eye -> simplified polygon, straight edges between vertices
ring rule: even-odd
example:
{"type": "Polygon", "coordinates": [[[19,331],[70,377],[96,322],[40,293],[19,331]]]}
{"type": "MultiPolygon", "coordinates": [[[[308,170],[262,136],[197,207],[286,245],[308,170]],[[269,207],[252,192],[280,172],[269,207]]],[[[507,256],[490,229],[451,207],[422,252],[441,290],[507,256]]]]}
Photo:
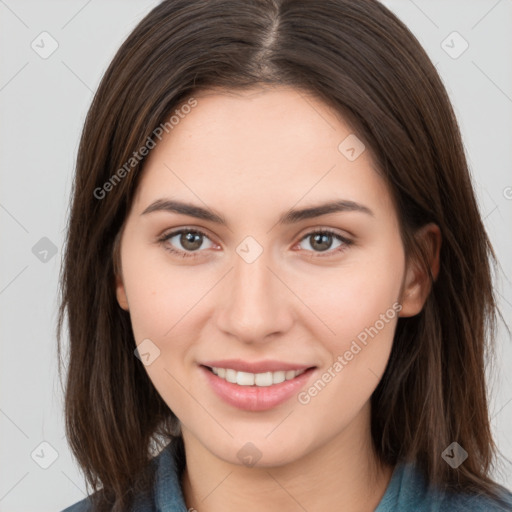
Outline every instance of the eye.
{"type": "MultiPolygon", "coordinates": [[[[215,245],[205,233],[197,229],[183,228],[163,235],[158,241],[163,245],[166,250],[174,254],[184,257],[194,257],[198,256],[202,249],[206,249],[213,248],[215,245]],[[204,246],[205,241],[209,242],[204,246]]],[[[324,229],[313,231],[305,235],[298,244],[300,248],[312,252],[321,257],[330,256],[341,252],[353,243],[351,240],[330,229],[324,229]],[[306,247],[300,246],[306,242],[306,247]]]]}
{"type": "Polygon", "coordinates": [[[180,255],[184,257],[195,257],[201,248],[204,249],[212,248],[214,245],[204,232],[194,229],[183,228],[163,235],[158,241],[163,244],[164,248],[172,253],[180,255]],[[205,247],[203,245],[206,240],[210,244],[205,247]]]}
{"type": "MultiPolygon", "coordinates": [[[[327,253],[326,255],[332,256],[331,255],[342,251],[352,244],[352,241],[346,238],[334,231],[327,229],[321,229],[323,230],[314,231],[307,234],[300,240],[299,247],[305,240],[310,248],[300,247],[307,250],[311,250],[316,253],[327,253]],[[338,245],[334,245],[334,250],[333,247],[333,242],[338,245]]],[[[318,254],[318,256],[324,256],[324,254],[318,254]]]]}

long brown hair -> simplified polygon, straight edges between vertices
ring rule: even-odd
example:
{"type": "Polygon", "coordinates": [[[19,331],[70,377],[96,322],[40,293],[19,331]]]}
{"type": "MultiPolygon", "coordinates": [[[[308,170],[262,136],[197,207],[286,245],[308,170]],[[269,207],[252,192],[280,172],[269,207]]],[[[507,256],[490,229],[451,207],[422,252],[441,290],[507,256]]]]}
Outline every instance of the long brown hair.
{"type": "Polygon", "coordinates": [[[443,237],[440,272],[422,312],[414,317],[399,319],[389,364],[372,398],[372,434],[377,454],[388,464],[414,460],[431,484],[454,490],[496,495],[499,486],[488,477],[497,452],[491,436],[483,361],[494,332],[496,309],[491,279],[492,250],[477,207],[458,126],[446,92],[436,70],[415,37],[390,11],[375,0],[163,0],[143,19],[120,48],[104,76],[89,110],[79,148],[61,279],[61,304],[58,324],[59,356],[62,366],[62,327],[67,317],[70,341],[65,400],[66,429],[70,445],[93,491],[103,488],[95,497],[97,509],[124,510],[137,491],[151,485],[151,478],[140,477],[157,447],[171,440],[180,441],[176,418],[154,388],[140,361],[132,354],[135,346],[129,314],[120,308],[115,297],[115,242],[127,215],[145,160],[130,160],[139,149],[155,138],[154,129],[166,122],[173,111],[201,88],[245,89],[257,84],[286,85],[311,93],[339,112],[372,152],[379,171],[387,180],[398,211],[406,254],[422,256],[413,233],[430,221],[439,225],[443,237]],[[467,460],[455,471],[441,457],[442,451],[455,440],[470,454],[467,460]]]}

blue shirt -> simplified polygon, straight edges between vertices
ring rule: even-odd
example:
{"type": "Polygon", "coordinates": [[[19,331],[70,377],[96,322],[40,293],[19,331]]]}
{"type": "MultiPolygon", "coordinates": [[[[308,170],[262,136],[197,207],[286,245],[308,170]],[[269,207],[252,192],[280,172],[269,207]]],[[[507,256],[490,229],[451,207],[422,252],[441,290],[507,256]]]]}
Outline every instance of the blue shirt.
{"type": "MultiPolygon", "coordinates": [[[[398,464],[393,471],[392,477],[384,495],[374,512],[512,512],[512,494],[504,489],[503,494],[509,506],[502,506],[489,498],[482,496],[476,497],[463,494],[440,495],[436,492],[429,491],[423,478],[419,471],[412,464],[398,464]]],[[[150,496],[146,495],[138,496],[132,509],[133,512],[187,512],[180,484],[179,472],[173,451],[170,445],[151,461],[156,465],[156,478],[155,485],[150,496]]],[[[84,499],[61,512],[92,512],[91,504],[89,498],[84,499]]]]}

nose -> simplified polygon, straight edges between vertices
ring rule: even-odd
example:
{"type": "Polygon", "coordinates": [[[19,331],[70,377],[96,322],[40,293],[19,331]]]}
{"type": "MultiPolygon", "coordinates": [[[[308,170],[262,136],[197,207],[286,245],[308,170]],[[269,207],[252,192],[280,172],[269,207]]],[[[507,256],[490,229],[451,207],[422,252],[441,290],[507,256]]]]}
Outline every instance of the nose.
{"type": "Polygon", "coordinates": [[[225,281],[219,291],[223,297],[218,300],[216,313],[217,327],[226,334],[233,336],[246,343],[264,343],[274,339],[276,335],[283,334],[291,328],[294,319],[292,302],[293,296],[289,289],[283,283],[286,279],[273,269],[266,250],[252,263],[247,262],[235,252],[233,260],[233,269],[226,277],[225,281]]]}

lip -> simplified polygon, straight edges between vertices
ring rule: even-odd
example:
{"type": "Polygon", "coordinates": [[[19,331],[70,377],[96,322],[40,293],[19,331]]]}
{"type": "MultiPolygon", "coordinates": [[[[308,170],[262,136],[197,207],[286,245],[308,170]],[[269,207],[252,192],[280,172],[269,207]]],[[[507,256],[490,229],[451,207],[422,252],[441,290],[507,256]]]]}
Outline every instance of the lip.
{"type": "Polygon", "coordinates": [[[257,362],[249,362],[238,359],[230,359],[228,360],[208,361],[200,363],[204,366],[222,368],[227,368],[250,373],[259,373],[295,370],[305,370],[314,366],[315,365],[309,365],[297,364],[273,360],[265,360],[257,362]]]}
{"type": "MultiPolygon", "coordinates": [[[[208,384],[215,394],[225,402],[232,406],[242,410],[254,412],[265,411],[273,408],[283,403],[298,393],[300,389],[304,386],[316,369],[313,367],[302,367],[296,369],[306,369],[306,371],[293,379],[269,386],[262,387],[256,386],[241,386],[237,384],[230,383],[216,375],[205,366],[201,365],[199,367],[208,384]]],[[[226,366],[229,368],[238,369],[231,366],[226,366]]],[[[257,372],[251,371],[251,373],[264,373],[262,372],[257,372]]],[[[291,367],[290,371],[297,368],[291,367]]],[[[242,369],[238,371],[247,371],[242,369]]],[[[284,369],[281,365],[280,369],[284,369]]]]}

